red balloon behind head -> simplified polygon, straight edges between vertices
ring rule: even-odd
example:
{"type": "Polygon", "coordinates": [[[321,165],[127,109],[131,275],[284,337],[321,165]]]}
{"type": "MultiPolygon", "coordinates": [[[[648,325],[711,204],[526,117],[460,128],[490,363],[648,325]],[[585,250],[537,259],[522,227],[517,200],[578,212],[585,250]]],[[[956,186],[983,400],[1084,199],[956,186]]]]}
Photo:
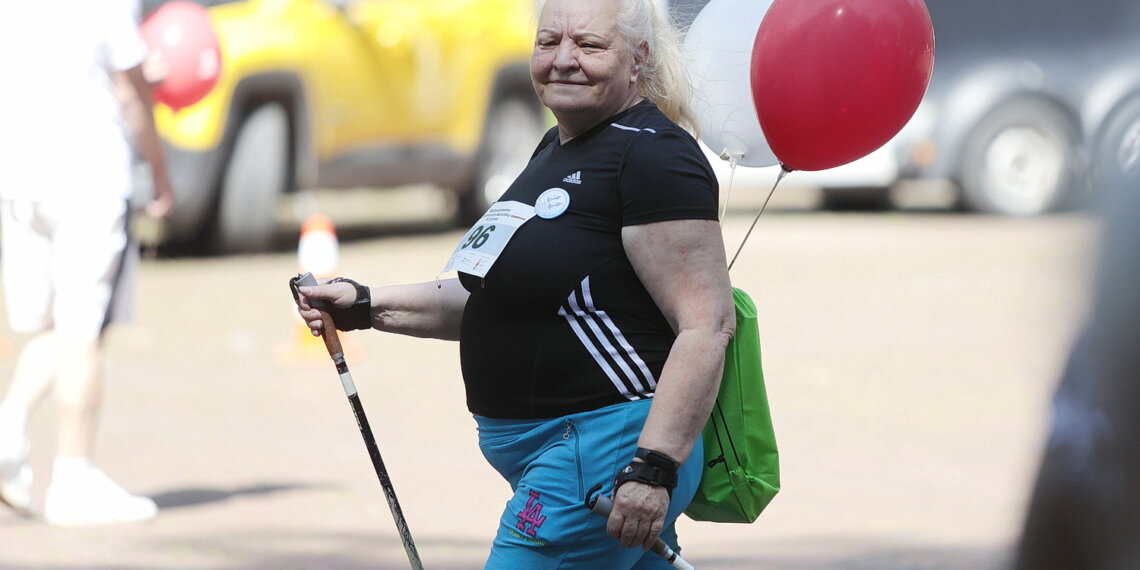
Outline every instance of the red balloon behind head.
{"type": "Polygon", "coordinates": [[[176,110],[196,103],[206,96],[218,82],[221,69],[220,49],[215,31],[206,9],[201,5],[186,1],[175,1],[164,4],[147,17],[141,24],[140,31],[150,50],[161,59],[166,75],[153,91],[156,100],[176,110]]]}
{"type": "Polygon", "coordinates": [[[845,164],[867,155],[890,140],[910,119],[926,92],[934,62],[934,30],[923,0],[775,0],[766,14],[757,33],[752,54],[751,87],[759,121],[771,149],[787,170],[821,170],[845,164]]]}

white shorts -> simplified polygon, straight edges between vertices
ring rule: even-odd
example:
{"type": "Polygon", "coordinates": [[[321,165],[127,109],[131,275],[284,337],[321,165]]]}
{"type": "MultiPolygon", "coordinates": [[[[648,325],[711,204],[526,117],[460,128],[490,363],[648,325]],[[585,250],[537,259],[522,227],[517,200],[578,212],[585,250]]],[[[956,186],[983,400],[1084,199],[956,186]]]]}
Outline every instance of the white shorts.
{"type": "Polygon", "coordinates": [[[0,201],[0,228],[2,232],[2,251],[0,257],[8,316],[12,329],[19,333],[35,333],[50,329],[82,338],[98,338],[109,323],[128,320],[133,299],[133,276],[138,256],[137,247],[129,247],[127,202],[110,200],[59,204],[5,199],[0,201]]]}

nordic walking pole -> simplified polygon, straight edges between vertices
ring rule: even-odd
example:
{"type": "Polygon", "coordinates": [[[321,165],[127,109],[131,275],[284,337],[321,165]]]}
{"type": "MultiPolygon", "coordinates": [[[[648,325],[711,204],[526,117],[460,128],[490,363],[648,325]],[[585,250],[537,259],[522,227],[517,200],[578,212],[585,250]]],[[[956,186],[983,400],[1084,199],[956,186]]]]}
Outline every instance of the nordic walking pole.
{"type": "MultiPolygon", "coordinates": [[[[601,488],[600,484],[588,490],[584,505],[593,513],[608,518],[613,506],[611,498],[600,494],[593,496],[601,488]]],[[[675,568],[679,570],[695,570],[695,568],[676,553],[659,537],[650,550],[663,558],[675,568]]]]}
{"type": "MultiPolygon", "coordinates": [[[[357,423],[380,483],[410,563],[413,570],[423,570],[423,567],[395,493],[394,488],[382,459],[357,391],[346,362],[335,324],[328,311],[318,308],[322,321],[322,338],[329,354],[335,365],[346,395],[351,405],[357,423]]],[[[307,273],[296,278],[296,285],[313,286],[317,284],[311,274],[307,273]]]]}

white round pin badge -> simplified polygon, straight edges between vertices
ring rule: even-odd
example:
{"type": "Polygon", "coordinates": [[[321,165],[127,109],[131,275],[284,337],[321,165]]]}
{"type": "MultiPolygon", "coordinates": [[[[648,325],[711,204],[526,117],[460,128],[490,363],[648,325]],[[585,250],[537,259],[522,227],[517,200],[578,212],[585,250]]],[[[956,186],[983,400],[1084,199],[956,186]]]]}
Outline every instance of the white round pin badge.
{"type": "Polygon", "coordinates": [[[542,193],[538,198],[535,205],[535,214],[544,219],[552,219],[561,215],[568,209],[570,201],[570,196],[568,192],[561,188],[550,188],[542,193]]]}

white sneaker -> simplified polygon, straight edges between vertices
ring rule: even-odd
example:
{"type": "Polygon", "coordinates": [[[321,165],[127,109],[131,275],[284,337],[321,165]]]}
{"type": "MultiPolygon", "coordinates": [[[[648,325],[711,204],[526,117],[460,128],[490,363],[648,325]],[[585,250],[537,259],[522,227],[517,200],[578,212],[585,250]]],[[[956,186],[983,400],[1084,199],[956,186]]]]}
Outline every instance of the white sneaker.
{"type": "Polygon", "coordinates": [[[34,512],[34,502],[31,494],[33,479],[32,472],[27,462],[29,447],[26,438],[0,433],[0,503],[6,504],[22,516],[31,516],[34,512]]]}
{"type": "Polygon", "coordinates": [[[140,521],[155,518],[158,510],[154,501],[146,497],[131,495],[111,480],[98,468],[90,467],[82,475],[62,481],[53,480],[47,489],[44,505],[44,518],[50,524],[62,526],[94,525],[140,521]]]}

